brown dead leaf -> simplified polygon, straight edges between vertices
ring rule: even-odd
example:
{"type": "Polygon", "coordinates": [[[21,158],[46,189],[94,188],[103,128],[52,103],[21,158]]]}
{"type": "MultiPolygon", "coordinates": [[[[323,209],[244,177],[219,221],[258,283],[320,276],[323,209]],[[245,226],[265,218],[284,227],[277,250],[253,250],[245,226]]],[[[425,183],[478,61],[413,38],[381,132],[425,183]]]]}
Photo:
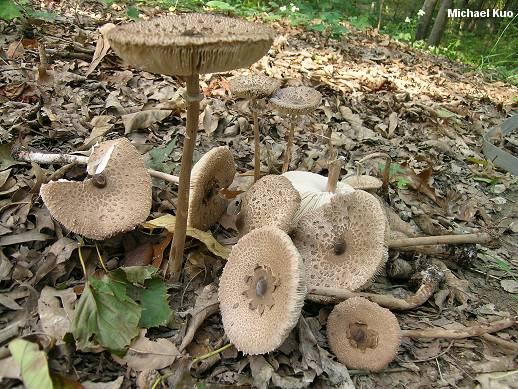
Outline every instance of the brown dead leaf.
{"type": "Polygon", "coordinates": [[[230,190],[227,188],[223,188],[219,190],[219,195],[224,198],[228,200],[234,199],[235,198],[242,193],[244,193],[244,191],[238,190],[230,190]]]}
{"type": "Polygon", "coordinates": [[[429,167],[418,174],[415,173],[413,169],[409,167],[407,163],[403,163],[399,166],[405,171],[402,173],[398,173],[392,176],[391,177],[391,181],[396,181],[399,179],[403,179],[407,182],[409,187],[419,193],[422,193],[428,197],[432,200],[439,206],[444,209],[446,203],[445,199],[441,197],[437,194],[435,189],[430,185],[430,181],[432,176],[433,171],[432,167],[429,167]]]}
{"type": "Polygon", "coordinates": [[[83,144],[85,148],[92,146],[98,139],[100,137],[106,134],[115,124],[109,123],[116,118],[111,115],[101,115],[93,117],[90,123],[93,127],[90,135],[85,140],[83,144]]]}
{"type": "Polygon", "coordinates": [[[8,59],[14,59],[22,57],[24,55],[25,51],[22,41],[15,41],[10,44],[9,45],[6,52],[6,55],[8,59]]]}
{"type": "Polygon", "coordinates": [[[150,242],[145,242],[131,250],[126,252],[123,260],[122,266],[144,266],[148,265],[152,262],[153,258],[153,247],[150,242]]]}
{"type": "Polygon", "coordinates": [[[153,249],[152,265],[160,269],[162,266],[163,259],[164,255],[164,252],[167,247],[171,242],[173,238],[173,234],[172,233],[168,233],[162,242],[161,242],[157,244],[153,245],[152,249],[153,249]]]}
{"type": "Polygon", "coordinates": [[[394,133],[394,132],[398,125],[398,116],[397,112],[392,112],[389,116],[388,134],[388,138],[391,138],[394,133]]]}
{"type": "Polygon", "coordinates": [[[99,34],[97,42],[95,51],[91,62],[86,72],[86,77],[88,77],[96,68],[105,56],[110,48],[110,44],[106,36],[109,31],[116,26],[112,23],[108,23],[99,28],[99,34]]]}
{"type": "Polygon", "coordinates": [[[64,343],[63,338],[67,332],[69,332],[74,313],[74,304],[77,299],[77,296],[72,288],[61,290],[57,290],[46,285],[41,292],[38,302],[38,312],[42,329],[44,333],[54,338],[57,345],[64,343]]]}
{"type": "Polygon", "coordinates": [[[143,111],[124,115],[121,118],[125,128],[125,134],[127,134],[138,130],[147,128],[156,122],[160,122],[172,114],[172,110],[147,110],[143,111]]]}

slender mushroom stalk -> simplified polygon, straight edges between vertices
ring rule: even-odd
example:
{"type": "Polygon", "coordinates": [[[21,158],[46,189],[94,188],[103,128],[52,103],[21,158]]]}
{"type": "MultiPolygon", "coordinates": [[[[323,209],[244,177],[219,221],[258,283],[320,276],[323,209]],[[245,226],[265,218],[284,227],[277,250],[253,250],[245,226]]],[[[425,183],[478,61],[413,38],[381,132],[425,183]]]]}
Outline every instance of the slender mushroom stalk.
{"type": "Polygon", "coordinates": [[[183,255],[187,225],[191,167],[196,137],[201,96],[199,90],[199,74],[221,72],[249,66],[265,55],[273,42],[274,32],[265,26],[219,15],[190,13],[190,14],[173,15],[119,26],[106,33],[111,46],[126,62],[140,67],[147,71],[160,74],[184,76],[186,80],[187,121],[178,191],[177,215],[173,242],[170,253],[168,271],[172,280],[178,280],[183,262],[183,255]]]}
{"type": "Polygon", "coordinates": [[[333,193],[336,191],[338,180],[340,175],[340,171],[342,166],[342,161],[338,159],[335,160],[330,162],[329,165],[328,170],[327,191],[333,193]]]}
{"type": "Polygon", "coordinates": [[[303,86],[297,87],[289,87],[278,90],[270,100],[272,104],[278,111],[287,115],[290,122],[290,127],[287,142],[287,147],[282,169],[282,173],[288,172],[293,146],[294,132],[296,119],[301,115],[307,114],[315,110],[320,105],[322,96],[319,92],[312,88],[303,86]]]}
{"type": "Polygon", "coordinates": [[[250,108],[252,112],[253,123],[254,129],[254,182],[259,181],[261,173],[260,172],[260,163],[261,159],[260,154],[260,136],[259,129],[258,116],[256,104],[256,99],[251,99],[250,104],[250,108]]]}

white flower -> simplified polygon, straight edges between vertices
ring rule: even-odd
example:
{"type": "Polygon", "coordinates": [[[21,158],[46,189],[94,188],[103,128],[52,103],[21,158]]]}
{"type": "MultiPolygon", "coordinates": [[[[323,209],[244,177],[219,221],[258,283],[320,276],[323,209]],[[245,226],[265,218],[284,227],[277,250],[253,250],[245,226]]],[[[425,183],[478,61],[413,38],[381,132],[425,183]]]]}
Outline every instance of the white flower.
{"type": "Polygon", "coordinates": [[[286,6],[282,6],[278,9],[282,12],[286,11],[287,7],[286,6]]]}
{"type": "Polygon", "coordinates": [[[417,14],[420,18],[421,16],[425,15],[425,11],[422,9],[420,9],[417,13],[417,14]]]}
{"type": "Polygon", "coordinates": [[[411,21],[411,20],[408,16],[407,18],[406,16],[405,23],[410,23],[411,21]]]}
{"type": "Polygon", "coordinates": [[[291,12],[295,13],[295,12],[299,11],[299,8],[297,6],[293,5],[291,7],[291,12]]]}

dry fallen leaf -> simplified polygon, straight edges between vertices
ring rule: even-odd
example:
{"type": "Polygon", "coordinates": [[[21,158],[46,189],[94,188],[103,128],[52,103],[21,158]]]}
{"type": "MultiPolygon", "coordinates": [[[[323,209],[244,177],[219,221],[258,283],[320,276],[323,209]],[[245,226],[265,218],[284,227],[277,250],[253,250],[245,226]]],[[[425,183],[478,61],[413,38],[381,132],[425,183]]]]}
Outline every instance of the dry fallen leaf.
{"type": "Polygon", "coordinates": [[[69,332],[74,313],[74,306],[77,296],[72,288],[61,290],[57,290],[46,285],[41,292],[38,302],[38,312],[42,329],[44,333],[54,338],[57,345],[64,343],[63,338],[67,332],[69,332]]]}
{"type": "Polygon", "coordinates": [[[95,51],[91,62],[86,72],[86,77],[88,77],[96,68],[105,56],[110,48],[109,42],[106,36],[107,33],[116,26],[112,23],[108,23],[99,28],[99,34],[97,42],[95,51]]]}

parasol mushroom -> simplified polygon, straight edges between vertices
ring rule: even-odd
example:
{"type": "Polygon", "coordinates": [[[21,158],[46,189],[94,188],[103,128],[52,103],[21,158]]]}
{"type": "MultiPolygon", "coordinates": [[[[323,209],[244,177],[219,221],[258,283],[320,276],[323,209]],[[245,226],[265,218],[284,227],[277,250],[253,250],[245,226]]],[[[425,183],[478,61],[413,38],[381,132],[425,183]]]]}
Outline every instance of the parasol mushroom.
{"type": "Polygon", "coordinates": [[[228,201],[224,197],[219,194],[219,190],[226,188],[232,183],[236,172],[234,160],[230,149],[226,146],[220,146],[212,149],[201,158],[193,167],[191,175],[191,183],[188,216],[188,225],[204,231],[218,221],[225,211],[228,205],[228,201]]]}
{"type": "Polygon", "coordinates": [[[355,189],[363,190],[368,191],[374,191],[382,187],[383,183],[382,181],[375,177],[367,175],[354,175],[346,178],[342,180],[342,182],[351,186],[355,189]]]}
{"type": "Polygon", "coordinates": [[[391,311],[361,297],[353,297],[335,306],[328,318],[327,325],[327,335],[330,348],[340,361],[349,368],[376,371],[382,370],[396,357],[401,339],[401,331],[396,317],[391,311]]]}
{"type": "Polygon", "coordinates": [[[267,226],[253,230],[243,237],[233,247],[220,279],[219,298],[223,326],[228,337],[238,350],[251,355],[267,353],[279,347],[287,337],[298,321],[304,301],[306,290],[304,279],[304,268],[301,257],[287,234],[274,226],[267,226]]]}
{"type": "Polygon", "coordinates": [[[95,147],[88,161],[88,172],[92,177],[82,182],[76,182],[65,180],[52,181],[41,186],[40,193],[45,204],[54,218],[68,229],[76,233],[91,239],[102,240],[122,232],[129,231],[148,217],[152,205],[151,178],[145,167],[143,158],[134,146],[125,138],[107,141],[95,147]]]}
{"type": "Polygon", "coordinates": [[[272,225],[288,233],[292,227],[293,218],[300,204],[300,195],[287,178],[282,176],[272,175],[267,175],[254,184],[246,193],[243,198],[241,205],[241,209],[238,215],[236,223],[241,236],[249,232],[254,229],[267,225],[272,225]]]}
{"type": "Polygon", "coordinates": [[[308,287],[322,287],[345,288],[353,291],[367,287],[374,277],[383,267],[387,258],[386,236],[387,222],[381,205],[377,199],[369,193],[360,190],[345,194],[335,194],[328,203],[312,211],[305,213],[299,221],[294,233],[293,241],[304,260],[308,287]]]}
{"type": "Polygon", "coordinates": [[[229,82],[231,93],[237,97],[246,99],[250,101],[250,109],[252,114],[254,126],[254,145],[255,149],[254,154],[254,182],[258,181],[260,177],[260,138],[258,118],[257,112],[258,108],[257,100],[271,96],[281,85],[281,81],[267,76],[261,75],[253,74],[251,75],[243,75],[232,78],[229,82]]]}
{"type": "Polygon", "coordinates": [[[183,255],[187,223],[191,167],[198,126],[200,102],[202,98],[199,89],[199,74],[220,72],[249,66],[264,56],[272,44],[274,35],[273,31],[266,26],[219,15],[192,13],[188,14],[174,15],[119,26],[107,32],[107,37],[113,50],[127,62],[151,72],[168,75],[184,76],[186,81],[187,123],[182,158],[178,194],[177,213],[173,243],[169,259],[169,272],[173,279],[178,279],[183,261],[183,255]]]}
{"type": "Polygon", "coordinates": [[[318,91],[310,87],[302,86],[296,87],[288,87],[280,89],[276,92],[270,100],[272,104],[278,111],[287,115],[290,121],[290,130],[288,136],[287,147],[282,169],[282,173],[288,171],[293,145],[294,131],[295,121],[298,116],[307,114],[315,110],[320,105],[322,96],[318,91]]]}

